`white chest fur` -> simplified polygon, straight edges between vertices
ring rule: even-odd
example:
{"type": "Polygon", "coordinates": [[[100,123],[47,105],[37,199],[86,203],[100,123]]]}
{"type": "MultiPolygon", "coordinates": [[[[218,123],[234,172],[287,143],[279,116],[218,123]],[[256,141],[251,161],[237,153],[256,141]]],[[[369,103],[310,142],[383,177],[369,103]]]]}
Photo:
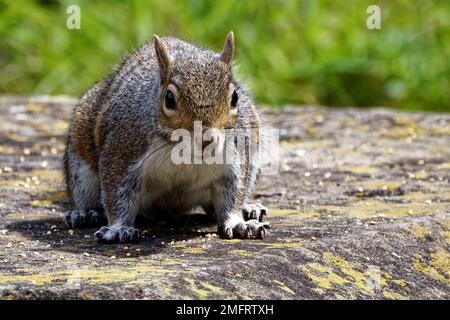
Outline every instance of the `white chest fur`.
{"type": "Polygon", "coordinates": [[[147,153],[136,163],[135,168],[139,170],[141,175],[142,187],[140,192],[137,197],[138,211],[137,213],[142,214],[142,212],[149,213],[147,209],[156,207],[185,208],[189,209],[206,204],[210,201],[211,195],[211,189],[226,173],[229,166],[222,164],[176,164],[171,160],[172,145],[168,144],[163,139],[158,139],[152,143],[147,153]]]}

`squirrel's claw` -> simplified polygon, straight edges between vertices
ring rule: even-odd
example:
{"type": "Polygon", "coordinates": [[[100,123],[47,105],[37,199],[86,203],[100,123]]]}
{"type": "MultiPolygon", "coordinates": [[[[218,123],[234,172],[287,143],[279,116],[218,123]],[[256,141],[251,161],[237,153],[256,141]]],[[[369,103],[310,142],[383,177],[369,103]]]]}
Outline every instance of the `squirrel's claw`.
{"type": "Polygon", "coordinates": [[[105,215],[95,210],[72,210],[64,213],[65,222],[68,227],[72,229],[81,228],[98,227],[103,226],[107,224],[107,219],[105,215]]]}
{"type": "Polygon", "coordinates": [[[218,232],[221,237],[225,239],[234,239],[232,238],[247,239],[254,238],[259,239],[263,239],[267,234],[267,229],[271,229],[268,222],[260,222],[255,219],[251,219],[253,220],[243,221],[239,222],[232,226],[219,226],[219,230],[218,232]]]}
{"type": "Polygon", "coordinates": [[[250,231],[251,237],[253,237],[259,239],[263,239],[267,234],[267,229],[270,229],[270,226],[268,222],[260,222],[257,220],[250,220],[246,222],[247,227],[250,231]]]}
{"type": "Polygon", "coordinates": [[[264,216],[266,216],[268,212],[268,208],[263,205],[260,203],[255,203],[253,204],[244,204],[242,210],[242,214],[245,221],[251,220],[255,219],[261,222],[264,220],[264,216]]]}
{"type": "Polygon", "coordinates": [[[134,243],[140,241],[140,231],[132,227],[120,226],[114,225],[110,227],[105,226],[101,228],[94,234],[94,238],[99,242],[104,243],[134,243]]]}

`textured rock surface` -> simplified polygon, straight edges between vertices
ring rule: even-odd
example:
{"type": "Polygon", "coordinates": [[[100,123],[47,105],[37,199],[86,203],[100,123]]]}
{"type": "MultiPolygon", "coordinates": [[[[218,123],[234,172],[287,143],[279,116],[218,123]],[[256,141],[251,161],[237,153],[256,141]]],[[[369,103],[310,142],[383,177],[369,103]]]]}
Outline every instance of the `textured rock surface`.
{"type": "Polygon", "coordinates": [[[450,116],[435,114],[409,114],[380,109],[369,110],[302,108],[264,109],[266,123],[281,129],[282,162],[279,175],[263,177],[255,196],[271,209],[268,218],[273,228],[271,236],[262,241],[219,240],[215,235],[215,226],[201,225],[195,216],[183,227],[158,226],[149,230],[149,236],[138,245],[95,245],[92,235],[95,230],[67,230],[62,223],[62,213],[68,206],[60,168],[67,124],[74,100],[62,97],[43,97],[25,98],[1,97],[0,102],[0,299],[33,298],[192,298],[289,299],[316,298],[337,299],[368,298],[382,299],[415,298],[450,298],[450,116]]]}

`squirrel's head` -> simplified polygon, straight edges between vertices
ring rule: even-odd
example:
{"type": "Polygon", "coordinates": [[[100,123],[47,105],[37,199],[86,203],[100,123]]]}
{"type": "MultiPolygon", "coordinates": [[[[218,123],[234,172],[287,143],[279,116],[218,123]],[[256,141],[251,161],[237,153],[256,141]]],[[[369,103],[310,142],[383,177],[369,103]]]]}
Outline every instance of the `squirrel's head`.
{"type": "Polygon", "coordinates": [[[161,86],[160,106],[161,110],[161,126],[173,130],[182,128],[192,130],[194,126],[194,121],[201,121],[204,129],[214,128],[229,128],[234,126],[237,114],[237,107],[239,98],[236,90],[231,68],[232,59],[234,54],[234,34],[230,32],[227,37],[222,52],[218,54],[208,50],[202,50],[192,46],[186,47],[185,51],[176,50],[175,55],[170,53],[170,47],[161,39],[156,36],[154,38],[154,45],[158,62],[160,68],[161,86]]]}

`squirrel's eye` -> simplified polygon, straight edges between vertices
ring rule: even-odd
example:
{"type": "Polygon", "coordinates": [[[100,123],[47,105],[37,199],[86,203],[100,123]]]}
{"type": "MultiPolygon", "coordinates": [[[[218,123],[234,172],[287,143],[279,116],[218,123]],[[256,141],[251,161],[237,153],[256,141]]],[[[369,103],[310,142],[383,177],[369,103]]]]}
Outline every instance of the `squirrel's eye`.
{"type": "Polygon", "coordinates": [[[173,110],[176,109],[176,101],[175,96],[171,90],[167,90],[165,97],[165,104],[166,108],[173,110]]]}
{"type": "Polygon", "coordinates": [[[238,100],[238,95],[235,90],[232,95],[231,102],[231,106],[232,108],[236,108],[238,100]]]}

